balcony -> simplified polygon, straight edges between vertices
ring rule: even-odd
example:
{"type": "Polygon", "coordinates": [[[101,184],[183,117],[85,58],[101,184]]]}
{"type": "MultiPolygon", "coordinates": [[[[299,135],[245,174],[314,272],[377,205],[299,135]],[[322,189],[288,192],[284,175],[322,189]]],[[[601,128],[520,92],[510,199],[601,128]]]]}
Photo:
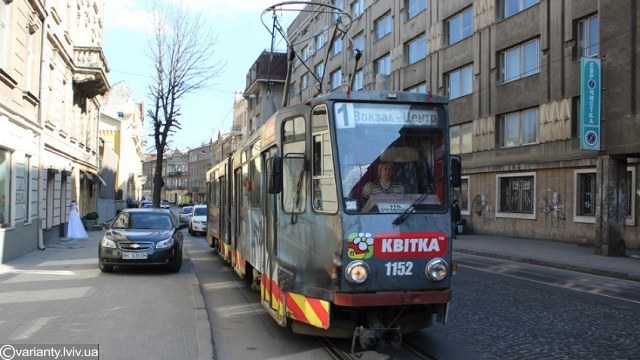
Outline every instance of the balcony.
{"type": "Polygon", "coordinates": [[[101,47],[84,47],[76,46],[74,49],[74,58],[75,70],[73,76],[73,80],[79,92],[87,98],[92,98],[98,95],[102,95],[108,91],[109,87],[107,76],[109,69],[101,47]]]}

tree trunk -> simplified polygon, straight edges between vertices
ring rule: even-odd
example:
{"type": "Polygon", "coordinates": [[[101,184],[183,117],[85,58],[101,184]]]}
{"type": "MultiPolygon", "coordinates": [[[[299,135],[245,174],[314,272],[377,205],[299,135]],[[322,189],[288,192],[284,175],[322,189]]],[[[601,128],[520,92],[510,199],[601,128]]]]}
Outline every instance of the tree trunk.
{"type": "Polygon", "coordinates": [[[153,193],[152,202],[154,208],[159,208],[162,198],[162,194],[164,185],[164,181],[162,176],[163,164],[163,157],[162,155],[164,151],[159,151],[157,155],[156,162],[154,177],[153,182],[154,186],[153,187],[153,193]]]}

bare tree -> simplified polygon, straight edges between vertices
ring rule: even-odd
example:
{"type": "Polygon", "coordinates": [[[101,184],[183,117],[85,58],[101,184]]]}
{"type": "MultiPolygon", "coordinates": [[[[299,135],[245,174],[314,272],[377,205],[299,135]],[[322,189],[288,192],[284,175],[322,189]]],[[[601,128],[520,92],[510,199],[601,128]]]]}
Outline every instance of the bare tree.
{"type": "Polygon", "coordinates": [[[221,71],[221,64],[214,60],[214,52],[215,38],[207,28],[201,14],[190,11],[185,6],[156,1],[153,14],[153,35],[149,42],[150,57],[155,68],[154,78],[149,87],[151,105],[146,114],[152,120],[154,143],[157,157],[153,183],[153,207],[159,207],[163,188],[165,184],[162,175],[164,155],[167,150],[172,135],[181,129],[180,116],[182,115],[180,105],[186,96],[208,86],[210,81],[221,71]]]}

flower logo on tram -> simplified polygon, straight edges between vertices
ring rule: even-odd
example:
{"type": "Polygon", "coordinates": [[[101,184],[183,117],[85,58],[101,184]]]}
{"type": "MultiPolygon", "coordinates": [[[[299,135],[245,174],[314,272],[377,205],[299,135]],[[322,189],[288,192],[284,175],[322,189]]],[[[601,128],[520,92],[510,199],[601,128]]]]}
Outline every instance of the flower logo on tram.
{"type": "Polygon", "coordinates": [[[354,259],[367,259],[373,257],[373,249],[374,239],[371,233],[364,233],[352,233],[348,238],[348,254],[349,258],[354,259]]]}

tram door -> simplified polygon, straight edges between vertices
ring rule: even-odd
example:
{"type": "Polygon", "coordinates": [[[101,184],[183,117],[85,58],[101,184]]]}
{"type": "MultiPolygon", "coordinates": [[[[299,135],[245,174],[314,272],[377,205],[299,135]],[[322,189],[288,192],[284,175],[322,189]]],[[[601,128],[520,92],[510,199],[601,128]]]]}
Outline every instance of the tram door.
{"type": "Polygon", "coordinates": [[[235,267],[236,261],[236,253],[238,241],[241,231],[243,221],[242,216],[243,179],[242,174],[242,168],[240,166],[234,170],[234,175],[233,179],[234,183],[233,199],[232,204],[231,238],[231,265],[235,267]]]}
{"type": "MultiPolygon", "coordinates": [[[[271,313],[281,325],[286,321],[284,305],[282,301],[283,294],[278,291],[278,287],[274,286],[277,282],[277,233],[276,229],[277,225],[278,202],[279,194],[271,194],[265,190],[261,201],[265,224],[264,225],[263,240],[265,252],[262,258],[262,262],[261,295],[263,303],[270,309],[271,313]]],[[[273,170],[273,163],[272,159],[277,155],[277,148],[273,148],[262,154],[262,158],[263,172],[262,182],[263,189],[268,189],[268,178],[273,170]]]]}

